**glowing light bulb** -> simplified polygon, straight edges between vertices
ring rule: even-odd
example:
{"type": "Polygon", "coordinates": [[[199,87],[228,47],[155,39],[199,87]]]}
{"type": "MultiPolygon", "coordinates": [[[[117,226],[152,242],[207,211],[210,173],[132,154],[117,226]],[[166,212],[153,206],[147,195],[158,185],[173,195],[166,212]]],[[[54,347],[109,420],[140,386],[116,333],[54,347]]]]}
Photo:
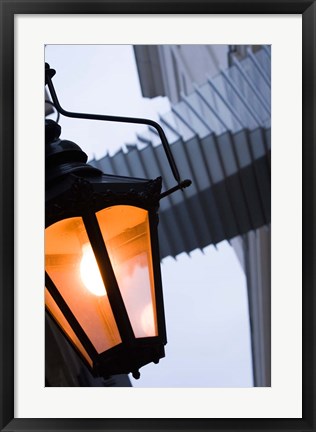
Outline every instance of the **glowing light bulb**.
{"type": "Polygon", "coordinates": [[[83,255],[80,264],[80,274],[82,281],[84,285],[88,290],[88,291],[97,296],[102,296],[106,295],[106,291],[93,251],[90,244],[83,244],[82,251],[83,255]]]}

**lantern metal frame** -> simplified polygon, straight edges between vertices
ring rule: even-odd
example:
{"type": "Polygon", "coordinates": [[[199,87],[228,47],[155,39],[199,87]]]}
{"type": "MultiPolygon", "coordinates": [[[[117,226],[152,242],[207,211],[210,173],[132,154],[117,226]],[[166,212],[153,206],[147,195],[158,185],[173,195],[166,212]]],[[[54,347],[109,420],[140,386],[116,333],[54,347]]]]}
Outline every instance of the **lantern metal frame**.
{"type": "Polygon", "coordinates": [[[127,190],[124,182],[124,190],[119,190],[118,183],[108,183],[104,189],[104,183],[93,183],[101,178],[85,178],[71,175],[71,179],[67,179],[67,188],[65,192],[46,201],[46,227],[66,218],[79,216],[82,218],[98,262],[100,261],[107,279],[107,293],[115,320],[123,343],[108,350],[103,355],[99,355],[47,272],[45,276],[46,287],[75,333],[94,364],[92,371],[95,376],[106,376],[121,373],[127,373],[131,372],[138,378],[138,368],[148,363],[149,355],[152,361],[158,362],[164,355],[163,347],[167,342],[165,325],[160,267],[159,246],[157,234],[157,226],[158,222],[157,207],[161,186],[161,178],[144,183],[134,183],[132,178],[127,190]],[[130,205],[148,211],[150,236],[152,247],[151,251],[155,290],[155,300],[157,315],[158,336],[154,336],[147,338],[136,338],[133,331],[118,285],[95,214],[99,210],[119,204],[130,205]],[[118,364],[118,355],[115,356],[115,363],[111,363],[109,358],[120,352],[122,354],[121,359],[129,359],[118,364]],[[142,352],[141,360],[131,358],[135,348],[142,352]],[[71,184],[69,188],[69,180],[71,184]]]}
{"type": "MultiPolygon", "coordinates": [[[[163,302],[158,235],[158,211],[160,199],[191,184],[190,180],[180,181],[180,176],[168,142],[161,127],[152,120],[78,113],[72,113],[63,109],[60,105],[52,81],[55,71],[45,64],[45,78],[54,106],[59,114],[74,118],[146,124],[157,129],[177,185],[161,194],[162,177],[152,180],[103,174],[100,170],[87,164],[87,155],[73,142],[58,139],[61,129],[59,125],[51,120],[46,120],[46,215],[45,228],[66,218],[81,216],[97,261],[102,263],[100,270],[103,279],[106,283],[108,297],[122,342],[100,354],[92,343],[49,275],[45,271],[45,283],[48,291],[78,338],[93,363],[92,368],[72,342],[71,344],[78,352],[83,360],[90,368],[93,375],[107,377],[111,375],[131,372],[135,378],[139,378],[139,368],[151,362],[157,363],[165,355],[164,348],[167,342],[163,302]],[[149,230],[150,235],[157,323],[157,336],[143,337],[136,337],[129,318],[100,228],[96,215],[96,211],[120,204],[141,208],[148,212],[149,230]]],[[[65,330],[59,325],[65,336],[70,339],[65,330]]],[[[56,320],[48,309],[49,314],[56,320]]]]}

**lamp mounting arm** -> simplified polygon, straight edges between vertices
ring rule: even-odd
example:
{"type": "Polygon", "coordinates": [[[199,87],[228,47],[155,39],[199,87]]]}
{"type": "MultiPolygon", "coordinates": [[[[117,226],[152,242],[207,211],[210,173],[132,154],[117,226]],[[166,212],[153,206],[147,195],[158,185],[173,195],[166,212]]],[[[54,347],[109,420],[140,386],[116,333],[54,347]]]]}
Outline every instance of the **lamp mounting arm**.
{"type": "Polygon", "coordinates": [[[51,78],[57,73],[54,69],[50,68],[49,64],[45,63],[45,83],[48,87],[54,106],[61,115],[72,118],[94,120],[125,123],[140,124],[144,124],[152,127],[157,130],[167,158],[174,177],[178,185],[161,194],[161,198],[162,198],[177,190],[187,187],[191,184],[191,180],[187,180],[181,181],[179,172],[177,167],[169,144],[165,134],[161,126],[156,122],[150,119],[105,115],[96,114],[78,113],[67,111],[61,107],[51,78]]]}

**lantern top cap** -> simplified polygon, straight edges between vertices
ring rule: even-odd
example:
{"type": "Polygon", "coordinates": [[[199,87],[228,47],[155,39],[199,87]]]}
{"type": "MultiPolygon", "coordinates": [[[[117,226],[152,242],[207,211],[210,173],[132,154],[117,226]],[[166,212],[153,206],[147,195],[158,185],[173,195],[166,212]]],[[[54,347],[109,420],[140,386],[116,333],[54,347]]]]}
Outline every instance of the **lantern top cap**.
{"type": "Polygon", "coordinates": [[[73,174],[79,174],[93,176],[100,176],[102,172],[86,163],[88,159],[87,155],[78,145],[71,141],[60,139],[61,127],[54,121],[46,118],[45,123],[45,148],[46,184],[48,184],[62,178],[66,175],[73,174]]]}

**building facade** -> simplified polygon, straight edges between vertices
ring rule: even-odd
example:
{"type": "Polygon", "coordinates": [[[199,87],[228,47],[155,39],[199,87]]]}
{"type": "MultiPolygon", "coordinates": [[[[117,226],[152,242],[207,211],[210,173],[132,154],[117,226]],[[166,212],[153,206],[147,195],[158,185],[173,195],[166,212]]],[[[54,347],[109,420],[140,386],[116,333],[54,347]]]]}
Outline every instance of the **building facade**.
{"type": "MultiPolygon", "coordinates": [[[[236,45],[152,45],[134,47],[135,55],[143,97],[167,96],[172,104],[172,114],[164,123],[173,132],[183,137],[185,128],[190,129],[192,134],[202,138],[209,132],[214,133],[220,138],[226,133],[251,133],[261,127],[265,130],[270,129],[271,115],[271,95],[270,46],[236,45]]],[[[252,349],[254,382],[255,386],[271,386],[271,227],[270,188],[270,177],[267,170],[265,182],[258,174],[254,179],[259,189],[268,188],[266,196],[261,195],[261,206],[266,217],[263,226],[249,225],[247,233],[240,229],[240,234],[233,238],[226,236],[233,246],[246,273],[248,294],[252,349]]],[[[265,143],[265,151],[259,149],[262,145],[260,138],[252,148],[252,156],[257,152],[265,155],[263,165],[269,169],[271,154],[270,144],[265,143]]],[[[236,172],[241,176],[242,168],[237,155],[236,172]]],[[[226,150],[220,150],[222,165],[226,155],[229,159],[226,150]]],[[[248,203],[248,214],[255,203],[255,199],[248,203]]],[[[233,140],[232,148],[236,149],[239,144],[233,140]]],[[[265,169],[256,167],[257,172],[265,169]]],[[[246,193],[241,189],[241,195],[246,193]]],[[[224,193],[219,199],[223,199],[224,193]]]]}

